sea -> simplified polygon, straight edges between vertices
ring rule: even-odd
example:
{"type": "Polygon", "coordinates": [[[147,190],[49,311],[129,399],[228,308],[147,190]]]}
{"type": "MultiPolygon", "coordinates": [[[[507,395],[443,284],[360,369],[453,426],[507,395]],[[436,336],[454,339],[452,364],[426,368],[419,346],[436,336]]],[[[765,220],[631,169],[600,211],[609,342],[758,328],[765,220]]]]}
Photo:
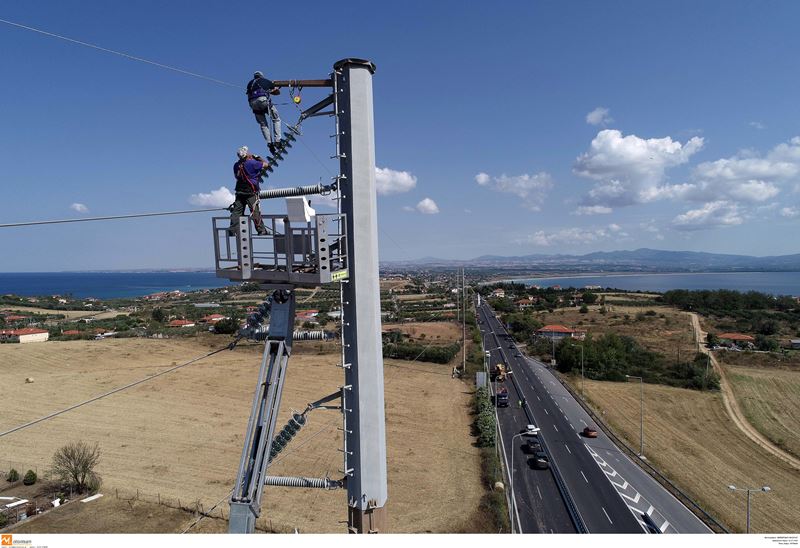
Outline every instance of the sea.
{"type": "Polygon", "coordinates": [[[188,291],[224,287],[232,284],[226,279],[217,278],[214,272],[193,272],[64,272],[42,273],[0,273],[0,295],[13,294],[23,296],[70,295],[76,298],[90,298],[105,299],[138,297],[158,292],[175,290],[188,291]]]}
{"type": "Polygon", "coordinates": [[[776,295],[800,296],[800,272],[731,272],[727,273],[700,273],[608,274],[543,277],[509,280],[518,283],[548,287],[558,285],[564,288],[570,287],[581,288],[588,286],[599,286],[603,288],[613,288],[631,291],[647,291],[662,292],[674,289],[701,290],[729,289],[743,292],[754,291],[776,295]]]}
{"type": "MultiPolygon", "coordinates": [[[[71,295],[76,298],[93,298],[104,299],[138,297],[158,292],[175,290],[190,291],[230,286],[231,282],[216,277],[214,272],[194,272],[66,272],[44,273],[0,273],[0,295],[11,294],[26,296],[59,295],[71,295]]],[[[745,292],[752,290],[777,295],[789,295],[800,296],[800,272],[737,272],[731,273],[619,274],[608,274],[540,277],[512,280],[517,283],[535,284],[544,287],[554,286],[582,288],[586,286],[599,286],[634,291],[654,291],[661,292],[673,289],[731,289],[745,292]]]]}

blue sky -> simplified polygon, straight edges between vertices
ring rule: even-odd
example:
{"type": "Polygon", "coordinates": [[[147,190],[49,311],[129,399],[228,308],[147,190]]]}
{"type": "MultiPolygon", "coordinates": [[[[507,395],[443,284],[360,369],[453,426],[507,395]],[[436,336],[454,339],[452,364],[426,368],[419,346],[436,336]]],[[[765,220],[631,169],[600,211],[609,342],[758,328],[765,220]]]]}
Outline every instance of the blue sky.
{"type": "MultiPolygon", "coordinates": [[[[643,247],[764,255],[800,253],[800,111],[797,107],[800,5],[794,2],[680,1],[649,3],[632,1],[467,3],[463,2],[343,2],[334,13],[329,2],[277,3],[261,8],[250,2],[6,2],[0,11],[3,18],[244,86],[256,68],[277,79],[326,77],[336,59],[351,56],[370,58],[378,67],[374,81],[381,251],[383,261],[433,256],[466,259],[484,254],[573,253],[643,247]]],[[[233,186],[230,167],[241,144],[257,149],[264,145],[242,91],[0,24],[0,222],[131,213],[191,208],[190,197],[233,186]]],[[[210,266],[212,261],[209,213],[169,218],[3,229],[0,271],[29,271],[210,266]]],[[[297,146],[268,183],[278,186],[316,183],[335,172],[328,119],[314,119],[304,126],[305,145],[297,146]]],[[[282,105],[285,120],[296,120],[295,106],[282,105]]],[[[305,90],[304,106],[321,97],[319,91],[305,90]]],[[[266,212],[279,212],[282,203],[265,204],[266,212]]]]}

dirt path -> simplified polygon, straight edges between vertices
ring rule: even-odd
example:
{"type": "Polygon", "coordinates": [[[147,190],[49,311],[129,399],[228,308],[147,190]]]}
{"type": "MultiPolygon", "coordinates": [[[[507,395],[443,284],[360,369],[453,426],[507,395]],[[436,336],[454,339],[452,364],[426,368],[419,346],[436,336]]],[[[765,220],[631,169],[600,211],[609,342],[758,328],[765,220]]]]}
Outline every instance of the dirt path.
{"type": "Polygon", "coordinates": [[[779,448],[752,426],[745,417],[735,397],[731,385],[728,381],[725,370],[717,361],[714,355],[703,342],[706,338],[706,333],[701,329],[697,313],[690,312],[691,323],[694,331],[698,351],[710,356],[710,360],[720,377],[720,385],[722,398],[726,411],[733,422],[746,436],[761,447],[800,471],[800,460],[779,448]]]}

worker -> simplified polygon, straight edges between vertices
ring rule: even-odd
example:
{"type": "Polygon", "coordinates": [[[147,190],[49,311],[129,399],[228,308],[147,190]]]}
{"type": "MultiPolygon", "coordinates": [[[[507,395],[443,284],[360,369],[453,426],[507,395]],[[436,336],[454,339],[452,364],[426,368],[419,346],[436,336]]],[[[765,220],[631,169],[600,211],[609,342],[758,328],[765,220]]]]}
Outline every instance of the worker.
{"type": "Polygon", "coordinates": [[[281,138],[281,121],[277,110],[271,101],[271,95],[276,95],[280,93],[279,88],[270,80],[265,78],[262,72],[256,71],[253,78],[247,85],[246,91],[249,104],[261,129],[263,136],[267,142],[270,153],[274,155],[283,145],[281,138]],[[272,127],[270,131],[267,118],[268,113],[272,127]]]}
{"type": "Polygon", "coordinates": [[[259,200],[260,184],[262,180],[262,174],[269,164],[260,157],[250,153],[247,146],[242,146],[237,151],[238,160],[232,168],[236,179],[235,194],[235,200],[231,207],[231,224],[228,230],[230,235],[235,235],[239,219],[244,214],[246,206],[250,208],[252,220],[259,235],[267,235],[273,233],[264,225],[260,210],[259,200]]]}

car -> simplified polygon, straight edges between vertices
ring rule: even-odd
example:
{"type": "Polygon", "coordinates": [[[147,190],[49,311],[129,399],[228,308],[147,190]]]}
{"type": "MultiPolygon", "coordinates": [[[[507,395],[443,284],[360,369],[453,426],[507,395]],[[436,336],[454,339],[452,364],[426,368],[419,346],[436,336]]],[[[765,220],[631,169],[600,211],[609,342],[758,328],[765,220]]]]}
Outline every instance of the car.
{"type": "Polygon", "coordinates": [[[534,454],[543,451],[542,447],[539,441],[535,439],[528,439],[526,443],[523,447],[523,451],[528,454],[534,454]]]}
{"type": "Polygon", "coordinates": [[[536,451],[533,455],[528,461],[529,465],[536,469],[545,469],[549,468],[549,459],[544,451],[536,451]]]}
{"type": "Polygon", "coordinates": [[[597,438],[597,430],[591,427],[588,426],[583,429],[582,434],[584,437],[591,438],[597,438]]]}

